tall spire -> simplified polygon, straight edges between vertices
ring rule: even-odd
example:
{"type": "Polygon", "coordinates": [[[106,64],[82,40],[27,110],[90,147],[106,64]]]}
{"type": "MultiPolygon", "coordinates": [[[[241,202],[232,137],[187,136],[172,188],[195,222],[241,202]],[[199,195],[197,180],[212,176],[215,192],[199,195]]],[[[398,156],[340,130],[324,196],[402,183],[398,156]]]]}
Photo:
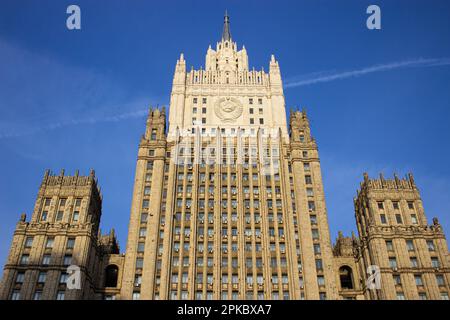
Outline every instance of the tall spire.
{"type": "Polygon", "coordinates": [[[230,32],[229,17],[226,9],[224,19],[223,33],[222,36],[222,40],[229,41],[231,40],[231,34],[230,32]]]}

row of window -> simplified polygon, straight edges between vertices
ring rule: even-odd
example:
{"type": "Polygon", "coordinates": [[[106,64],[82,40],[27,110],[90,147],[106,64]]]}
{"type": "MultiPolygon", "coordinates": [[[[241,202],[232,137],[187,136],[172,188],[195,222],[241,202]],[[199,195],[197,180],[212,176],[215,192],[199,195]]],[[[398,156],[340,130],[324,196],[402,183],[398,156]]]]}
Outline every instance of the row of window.
{"type": "MultiPolygon", "coordinates": [[[[246,284],[250,285],[255,284],[255,280],[257,285],[264,285],[264,278],[262,274],[258,274],[255,279],[252,274],[251,275],[246,275],[246,284]]],[[[171,279],[171,284],[179,284],[179,273],[173,273],[171,279]]],[[[188,284],[188,273],[184,271],[181,275],[181,284],[188,284]]],[[[276,285],[280,283],[278,274],[273,274],[270,279],[271,283],[276,285]]],[[[198,284],[203,284],[203,273],[198,273],[194,281],[198,284]]],[[[281,284],[288,285],[289,281],[287,274],[281,274],[281,284]]],[[[214,284],[214,279],[212,274],[206,274],[206,284],[214,284]]],[[[235,285],[239,283],[239,277],[236,273],[231,276],[231,283],[235,285]]],[[[227,274],[223,274],[221,278],[221,284],[229,284],[229,277],[227,274]]],[[[322,283],[322,280],[319,281],[322,283]]]]}
{"type": "MultiPolygon", "coordinates": [[[[396,213],[395,216],[395,220],[396,224],[400,225],[403,224],[403,218],[401,213],[396,213]]],[[[410,214],[410,219],[412,224],[416,225],[419,223],[418,220],[417,216],[414,212],[414,214],[410,214]]],[[[381,224],[387,225],[388,223],[386,214],[382,213],[381,215],[380,213],[380,220],[381,224]]]]}
{"type": "MultiPolygon", "coordinates": [[[[49,207],[51,203],[51,198],[45,198],[43,207],[39,220],[43,222],[44,222],[48,221],[49,217],[49,207]]],[[[67,199],[62,197],[59,201],[59,205],[58,210],[54,219],[57,223],[63,220],[64,216],[64,209],[66,205],[67,199]]],[[[81,198],[76,198],[74,204],[74,209],[71,218],[69,219],[73,222],[78,222],[79,220],[80,209],[81,203],[81,198]]]]}
{"type": "MultiPolygon", "coordinates": [[[[60,198],[59,203],[59,207],[61,208],[65,206],[67,202],[67,198],[60,198]]],[[[81,205],[81,198],[76,198],[74,201],[74,206],[76,207],[80,207],[81,205]]],[[[51,203],[51,198],[45,198],[44,201],[44,207],[49,207],[51,203]]]]}
{"type": "MultiPolygon", "coordinates": [[[[54,237],[47,237],[44,248],[47,250],[51,250],[53,248],[55,239],[54,237]]],[[[66,250],[73,250],[75,246],[75,238],[68,238],[66,244],[66,250]]],[[[24,265],[30,264],[28,263],[30,258],[29,254],[22,254],[19,264],[24,265]]],[[[42,261],[41,265],[50,265],[51,255],[47,253],[43,255],[42,261]]],[[[24,248],[31,248],[33,244],[34,237],[28,236],[25,240],[24,248]]],[[[63,265],[67,266],[71,264],[72,258],[72,254],[66,254],[63,259],[63,265]]]]}
{"type": "MultiPolygon", "coordinates": [[[[392,203],[394,210],[400,210],[399,201],[392,201],[392,203]]],[[[414,210],[414,202],[412,201],[407,201],[407,203],[408,209],[413,210],[414,210]]],[[[378,202],[377,203],[378,209],[383,210],[384,210],[384,202],[380,201],[378,202]]]]}
{"type": "MultiPolygon", "coordinates": [[[[54,237],[47,237],[45,244],[45,248],[48,249],[54,248],[53,247],[55,239],[54,237]]],[[[27,236],[25,240],[25,248],[31,248],[33,244],[34,238],[33,236],[27,236]]],[[[75,238],[71,237],[72,238],[67,238],[66,247],[66,249],[73,249],[75,245],[75,238]]]]}
{"type": "MultiPolygon", "coordinates": [[[[406,300],[405,295],[403,292],[397,292],[396,296],[397,298],[397,300],[406,300]]],[[[441,292],[440,294],[441,300],[449,300],[449,296],[447,292],[441,292]]],[[[427,300],[428,298],[426,293],[424,292],[419,292],[419,299],[422,300],[427,300]]]]}
{"type": "MultiPolygon", "coordinates": [[[[257,130],[256,128],[248,128],[250,129],[241,128],[240,131],[241,135],[249,136],[247,135],[249,135],[253,137],[256,136],[257,130]]],[[[200,132],[205,135],[205,134],[209,133],[214,136],[215,136],[217,132],[216,128],[208,128],[202,127],[200,132]]],[[[231,135],[235,135],[237,132],[235,128],[228,129],[222,128],[221,127],[220,131],[222,135],[226,135],[227,134],[231,135]]],[[[202,120],[198,122],[196,118],[192,118],[192,125],[198,125],[202,124],[206,124],[206,118],[202,118],[202,120]]],[[[264,135],[266,134],[266,130],[263,128],[258,128],[261,134],[264,135]]],[[[191,129],[191,133],[194,134],[196,133],[196,128],[194,127],[192,128],[191,129]]]]}
{"type": "MultiPolygon", "coordinates": [[[[172,260],[172,265],[175,267],[183,266],[181,267],[190,267],[190,256],[184,256],[180,263],[180,257],[174,256],[172,260]]],[[[202,267],[206,265],[208,267],[214,267],[214,260],[212,257],[208,257],[205,259],[202,257],[196,257],[196,267],[202,267]],[[204,263],[206,259],[206,264],[204,263]]],[[[282,256],[279,260],[275,257],[271,258],[269,263],[270,267],[275,268],[279,266],[283,268],[287,268],[287,262],[286,258],[282,256]]],[[[239,268],[238,258],[233,257],[230,264],[232,268],[239,268]]],[[[255,258],[255,264],[257,268],[261,268],[264,266],[262,258],[255,258]]],[[[245,265],[248,269],[253,267],[253,259],[248,257],[245,261],[245,265]]],[[[228,267],[228,258],[223,258],[221,262],[221,267],[228,267]]],[[[317,258],[316,263],[317,261],[318,270],[323,270],[322,265],[322,260],[317,258]]],[[[210,251],[212,253],[212,247],[210,251]]]]}
{"type": "MultiPolygon", "coordinates": [[[[440,268],[440,262],[438,257],[431,257],[431,267],[434,268],[440,268]]],[[[391,268],[396,269],[398,268],[398,265],[396,257],[389,257],[389,264],[391,268]]],[[[419,268],[419,263],[417,258],[415,257],[410,257],[410,267],[413,268],[419,268]]]]}
{"type": "MultiPolygon", "coordinates": [[[[47,277],[47,272],[43,271],[39,272],[37,282],[39,284],[45,284],[47,277]]],[[[15,283],[18,284],[23,284],[25,277],[25,272],[18,272],[16,276],[15,283]]],[[[69,276],[66,272],[62,272],[59,277],[59,284],[64,285],[66,284],[69,276]]],[[[11,300],[21,300],[21,294],[19,289],[15,289],[11,294],[11,300]]],[[[64,300],[65,291],[59,289],[56,294],[56,300],[64,300]]],[[[42,297],[42,289],[37,289],[34,294],[33,297],[34,300],[40,300],[42,297]]]]}
{"type": "MultiPolygon", "coordinates": [[[[197,97],[193,97],[193,104],[198,104],[199,99],[197,97]]],[[[248,104],[253,105],[254,103],[254,98],[249,98],[248,103],[248,104]]],[[[207,98],[205,97],[203,97],[201,101],[203,105],[207,103],[207,98]]],[[[263,100],[262,98],[258,98],[257,101],[258,104],[261,105],[263,104],[263,100]]]]}
{"type": "MultiPolygon", "coordinates": [[[[21,295],[20,290],[13,290],[12,294],[11,295],[11,300],[19,300],[21,299],[21,295]]],[[[36,290],[33,295],[33,300],[41,300],[43,296],[43,291],[41,290],[36,290]]],[[[56,300],[65,300],[65,291],[59,290],[58,292],[57,290],[56,297],[55,295],[56,300]]]]}
{"type": "MultiPolygon", "coordinates": [[[[410,239],[406,240],[405,239],[405,243],[408,251],[413,252],[411,251],[415,251],[414,241],[410,239]]],[[[426,242],[428,250],[431,252],[437,251],[433,240],[427,240],[426,242]]],[[[386,247],[388,251],[395,251],[394,247],[393,242],[392,240],[386,240],[385,243],[386,243],[386,247]]]]}

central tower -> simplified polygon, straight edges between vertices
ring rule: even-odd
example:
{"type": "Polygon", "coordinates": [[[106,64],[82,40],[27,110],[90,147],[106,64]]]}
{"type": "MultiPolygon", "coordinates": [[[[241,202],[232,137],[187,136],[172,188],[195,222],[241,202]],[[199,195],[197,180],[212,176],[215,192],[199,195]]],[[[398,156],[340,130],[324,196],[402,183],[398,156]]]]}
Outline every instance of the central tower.
{"type": "Polygon", "coordinates": [[[290,133],[286,123],[285,103],[279,66],[273,54],[270,61],[269,73],[249,69],[246,48],[239,50],[231,35],[229,17],[225,16],[222,36],[214,51],[210,46],[206,54],[205,69],[186,71],[186,62],[182,53],[176,64],[170,103],[169,129],[166,133],[166,113],[164,108],[150,111],[146,131],[140,142],[138,156],[121,293],[123,299],[330,299],[337,298],[328,225],[317,146],[310,132],[308,120],[304,112],[293,112],[290,117],[290,133]]]}
{"type": "Polygon", "coordinates": [[[226,134],[235,134],[239,129],[243,134],[256,135],[258,128],[263,128],[263,133],[267,130],[281,131],[285,138],[287,138],[287,130],[285,106],[280,69],[278,63],[272,55],[268,74],[263,70],[249,69],[248,55],[244,45],[240,51],[231,36],[229,16],[225,13],[222,37],[213,50],[210,45],[205,56],[205,69],[194,70],[186,71],[186,62],[182,53],[176,64],[170,103],[169,140],[175,139],[178,130],[188,133],[195,134],[196,126],[201,125],[201,135],[214,135],[219,127],[226,134]]]}

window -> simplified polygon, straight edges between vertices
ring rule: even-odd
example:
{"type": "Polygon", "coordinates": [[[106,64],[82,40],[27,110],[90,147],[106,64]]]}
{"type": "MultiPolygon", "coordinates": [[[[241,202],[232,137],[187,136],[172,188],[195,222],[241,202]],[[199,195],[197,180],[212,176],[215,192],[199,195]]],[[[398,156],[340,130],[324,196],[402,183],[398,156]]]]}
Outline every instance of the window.
{"type": "Polygon", "coordinates": [[[384,209],[384,207],[383,202],[379,202],[377,204],[379,210],[380,208],[380,210],[384,209]]]}
{"type": "Polygon", "coordinates": [[[449,296],[447,292],[441,292],[441,300],[449,300],[449,296]]]}
{"type": "Polygon", "coordinates": [[[411,257],[410,259],[410,263],[412,268],[417,268],[418,266],[418,262],[416,257],[411,257]]]}
{"type": "Polygon", "coordinates": [[[405,296],[403,292],[398,292],[397,295],[397,300],[405,300],[405,296]]]}
{"type": "Polygon", "coordinates": [[[421,275],[415,275],[414,278],[415,278],[415,282],[416,286],[423,286],[423,283],[421,275]]]}
{"type": "Polygon", "coordinates": [[[20,300],[20,290],[13,290],[12,294],[11,295],[11,300],[20,300]]]}
{"type": "Polygon", "coordinates": [[[145,237],[146,235],[146,230],[147,232],[146,228],[140,228],[139,232],[139,236],[141,237],[145,237]]]}
{"type": "Polygon", "coordinates": [[[397,285],[401,285],[401,276],[397,274],[394,274],[393,276],[394,284],[397,285]]]}
{"type": "Polygon", "coordinates": [[[22,265],[28,264],[29,259],[29,255],[25,254],[21,256],[20,264],[24,264],[22,265]]]}
{"type": "Polygon", "coordinates": [[[63,264],[64,266],[68,266],[71,265],[72,259],[72,255],[65,255],[63,260],[63,264]]]}
{"type": "Polygon", "coordinates": [[[142,276],[140,275],[135,275],[134,286],[137,287],[141,286],[142,280],[142,276]]]}
{"type": "Polygon", "coordinates": [[[306,188],[307,196],[314,196],[313,189],[311,188],[306,188]]]}
{"type": "Polygon", "coordinates": [[[65,284],[67,283],[68,275],[67,273],[63,272],[62,272],[60,276],[59,283],[61,284],[65,284]]]}
{"type": "Polygon", "coordinates": [[[407,240],[406,243],[408,251],[413,251],[415,250],[413,240],[407,240]]]}
{"type": "Polygon", "coordinates": [[[320,244],[314,244],[314,252],[317,256],[317,254],[321,254],[321,251],[320,244]]]}
{"type": "Polygon", "coordinates": [[[48,212],[49,211],[43,211],[41,217],[41,221],[45,221],[47,220],[48,212]]]}
{"type": "Polygon", "coordinates": [[[38,291],[35,291],[33,298],[33,300],[41,300],[42,296],[42,291],[40,290],[36,290],[38,291]]]}
{"type": "Polygon", "coordinates": [[[312,229],[312,238],[316,240],[317,239],[319,239],[319,233],[318,229],[312,229]]]}
{"type": "Polygon", "coordinates": [[[253,98],[249,98],[249,104],[252,105],[253,103],[253,98]]]}
{"type": "Polygon", "coordinates": [[[440,266],[439,259],[436,257],[432,257],[431,259],[432,267],[435,268],[439,268],[440,266]]]}
{"type": "Polygon", "coordinates": [[[305,178],[305,183],[308,184],[312,184],[312,179],[310,175],[306,175],[305,178]]]}
{"type": "Polygon", "coordinates": [[[62,198],[60,200],[60,204],[59,205],[60,207],[64,207],[66,203],[66,200],[68,199],[62,198]]]}
{"type": "Polygon", "coordinates": [[[45,248],[53,248],[54,240],[54,238],[48,238],[46,242],[45,248]]]}
{"type": "Polygon", "coordinates": [[[45,283],[47,274],[46,272],[40,272],[38,276],[38,283],[45,283]]]}
{"type": "Polygon", "coordinates": [[[316,225],[317,223],[317,216],[315,215],[310,215],[310,221],[312,225],[316,225]]]}
{"type": "Polygon", "coordinates": [[[202,103],[205,104],[207,103],[207,98],[202,98],[202,103]]]}
{"type": "Polygon", "coordinates": [[[150,195],[150,192],[151,190],[149,186],[146,186],[144,189],[144,195],[146,196],[150,195]]]}
{"type": "Polygon", "coordinates": [[[315,260],[316,268],[318,271],[323,270],[323,264],[321,259],[317,259],[315,260]]]}
{"type": "Polygon", "coordinates": [[[136,268],[138,269],[142,269],[143,267],[143,258],[137,258],[136,261],[136,268]]]}
{"type": "Polygon", "coordinates": [[[399,208],[399,203],[396,201],[395,201],[391,204],[393,204],[393,208],[396,210],[400,209],[399,208]]]}
{"type": "MultiPolygon", "coordinates": [[[[133,300],[140,300],[140,292],[133,292],[132,299],[133,300]]],[[[176,296],[176,293],[175,294],[176,296]]]]}
{"type": "Polygon", "coordinates": [[[63,291],[58,291],[56,296],[56,300],[65,300],[65,292],[63,291]]]}
{"type": "Polygon", "coordinates": [[[319,286],[325,286],[325,281],[324,276],[317,276],[317,282],[319,286]]]}
{"type": "Polygon", "coordinates": [[[51,256],[48,254],[47,254],[43,256],[42,264],[45,265],[49,265],[50,263],[51,256]]]}
{"type": "Polygon", "coordinates": [[[408,201],[408,208],[413,210],[414,208],[414,203],[412,201],[408,201]]]}
{"type": "Polygon", "coordinates": [[[390,257],[389,260],[389,264],[391,268],[397,268],[397,261],[395,257],[390,257]]]}
{"type": "Polygon", "coordinates": [[[327,299],[326,294],[325,292],[320,292],[319,295],[319,299],[322,300],[326,300],[327,299]]]}
{"type": "Polygon", "coordinates": [[[74,222],[78,222],[79,220],[79,211],[74,211],[73,216],[73,220],[74,222]]]}
{"type": "Polygon", "coordinates": [[[308,207],[309,211],[315,211],[315,202],[313,201],[308,201],[308,207]]]}
{"type": "Polygon", "coordinates": [[[23,272],[19,272],[18,274],[17,272],[16,281],[14,282],[19,283],[23,283],[24,281],[25,273],[23,272]]]}
{"type": "Polygon", "coordinates": [[[56,221],[62,221],[63,219],[64,214],[63,211],[58,211],[56,217],[56,221]]]}
{"type": "Polygon", "coordinates": [[[439,274],[437,274],[436,277],[436,279],[438,286],[445,286],[445,280],[443,275],[439,274]]]}
{"type": "Polygon", "coordinates": [[[402,219],[401,214],[397,214],[395,215],[397,224],[402,224],[402,219]]]}
{"type": "Polygon", "coordinates": [[[139,253],[143,253],[144,251],[145,243],[143,242],[139,242],[137,248],[137,252],[139,253]]]}
{"type": "Polygon", "coordinates": [[[387,240],[386,243],[386,247],[388,251],[394,251],[393,242],[391,240],[387,240]]]}
{"type": "Polygon", "coordinates": [[[260,117],[259,122],[261,125],[264,124],[264,120],[265,119],[261,118],[260,117]]]}
{"type": "Polygon", "coordinates": [[[342,266],[339,270],[340,281],[341,285],[341,289],[353,289],[353,279],[352,270],[350,267],[346,266],[342,266]]]}
{"type": "Polygon", "coordinates": [[[25,243],[25,247],[27,248],[31,248],[33,241],[33,237],[27,237],[25,243]]]}
{"type": "Polygon", "coordinates": [[[148,213],[141,213],[141,223],[143,222],[147,222],[148,217],[148,213]]]}
{"type": "Polygon", "coordinates": [[[412,224],[418,224],[418,220],[416,214],[411,214],[411,220],[412,224]]]}

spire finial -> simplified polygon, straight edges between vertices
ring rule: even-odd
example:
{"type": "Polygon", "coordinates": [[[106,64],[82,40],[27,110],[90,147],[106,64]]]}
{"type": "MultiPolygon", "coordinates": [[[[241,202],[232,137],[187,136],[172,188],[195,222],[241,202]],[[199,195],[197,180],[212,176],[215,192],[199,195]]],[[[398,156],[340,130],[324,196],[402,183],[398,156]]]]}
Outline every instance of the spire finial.
{"type": "Polygon", "coordinates": [[[228,15],[227,10],[225,10],[224,21],[223,32],[222,36],[222,40],[226,41],[230,41],[231,40],[230,25],[230,20],[228,15]]]}

